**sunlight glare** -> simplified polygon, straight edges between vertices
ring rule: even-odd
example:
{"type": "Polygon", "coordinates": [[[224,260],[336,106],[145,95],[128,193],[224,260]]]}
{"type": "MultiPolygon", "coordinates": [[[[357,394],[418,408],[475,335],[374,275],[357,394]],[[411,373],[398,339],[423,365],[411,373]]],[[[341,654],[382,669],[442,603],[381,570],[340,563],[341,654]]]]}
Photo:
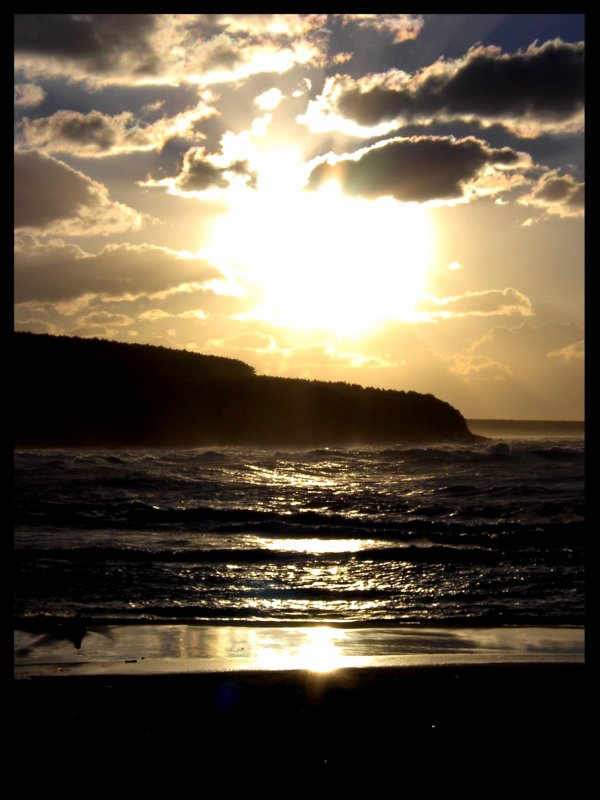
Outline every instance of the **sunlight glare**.
{"type": "Polygon", "coordinates": [[[306,642],[299,647],[297,658],[304,668],[314,672],[330,672],[340,667],[342,662],[340,650],[337,643],[347,638],[342,630],[326,627],[316,627],[306,630],[306,642]]]}
{"type": "Polygon", "coordinates": [[[303,191],[304,175],[299,154],[288,149],[259,154],[254,158],[259,177],[257,191],[244,186],[232,193],[230,210],[216,222],[210,252],[215,264],[235,272],[258,296],[257,306],[248,316],[293,328],[324,329],[343,335],[361,334],[389,319],[412,320],[417,318],[415,308],[422,296],[432,256],[432,230],[427,210],[415,203],[401,203],[389,197],[372,200],[345,196],[336,180],[329,182],[316,191],[303,191]]]}
{"type": "Polygon", "coordinates": [[[309,538],[307,539],[275,539],[267,545],[269,549],[281,551],[316,554],[321,553],[332,553],[355,552],[361,549],[363,542],[357,539],[327,539],[309,538]]]}

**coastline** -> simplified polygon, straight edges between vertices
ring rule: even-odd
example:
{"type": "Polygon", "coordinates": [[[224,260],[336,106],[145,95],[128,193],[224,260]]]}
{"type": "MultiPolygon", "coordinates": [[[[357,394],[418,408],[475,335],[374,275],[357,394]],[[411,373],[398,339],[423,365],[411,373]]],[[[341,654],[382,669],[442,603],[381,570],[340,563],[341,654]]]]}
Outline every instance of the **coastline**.
{"type": "MultiPolygon", "coordinates": [[[[588,727],[584,724],[586,692],[582,628],[447,630],[428,628],[415,638],[415,630],[371,629],[368,654],[355,654],[368,645],[360,636],[330,671],[309,668],[297,651],[294,665],[276,660],[257,662],[232,653],[219,663],[208,654],[188,659],[164,655],[168,640],[198,632],[199,626],[115,626],[112,659],[85,663],[71,644],[71,660],[47,662],[29,670],[18,656],[13,685],[17,762],[37,765],[30,780],[43,782],[73,765],[86,770],[95,782],[153,788],[155,780],[194,782],[212,776],[226,787],[265,783],[268,792],[283,785],[268,783],[275,778],[310,786],[314,780],[352,789],[365,780],[370,790],[417,784],[478,788],[476,776],[493,769],[493,782],[552,788],[558,780],[572,784],[580,765],[588,727]],[[145,654],[130,648],[126,664],[120,646],[126,641],[146,644],[145,654]],[[457,647],[459,636],[467,635],[472,646],[474,633],[479,635],[477,647],[457,647]],[[414,653],[394,653],[394,644],[415,649],[414,653]],[[387,652],[375,656],[378,645],[387,652]]],[[[270,628],[270,636],[289,647],[289,633],[270,628]]]]}
{"type": "Polygon", "coordinates": [[[475,628],[431,626],[337,627],[323,625],[301,626],[261,626],[185,624],[98,625],[87,628],[78,647],[69,636],[69,629],[29,630],[15,629],[15,679],[87,676],[132,676],[257,672],[269,673],[304,670],[327,673],[343,669],[391,669],[499,664],[584,664],[584,627],[487,627],[475,628]]]}

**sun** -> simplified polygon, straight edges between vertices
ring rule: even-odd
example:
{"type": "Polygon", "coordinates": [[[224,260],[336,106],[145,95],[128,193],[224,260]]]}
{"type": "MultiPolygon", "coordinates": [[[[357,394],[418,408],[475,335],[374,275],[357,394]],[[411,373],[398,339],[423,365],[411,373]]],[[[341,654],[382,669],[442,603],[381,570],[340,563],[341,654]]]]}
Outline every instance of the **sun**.
{"type": "Polygon", "coordinates": [[[415,203],[401,203],[389,197],[372,200],[345,196],[337,182],[331,181],[316,191],[303,191],[304,177],[294,153],[280,151],[263,156],[257,191],[243,186],[231,197],[230,210],[215,223],[209,252],[216,264],[231,272],[257,297],[257,304],[249,316],[289,328],[326,330],[341,335],[360,335],[391,319],[409,321],[417,318],[415,307],[423,295],[426,277],[432,258],[432,230],[427,210],[415,203]]]}

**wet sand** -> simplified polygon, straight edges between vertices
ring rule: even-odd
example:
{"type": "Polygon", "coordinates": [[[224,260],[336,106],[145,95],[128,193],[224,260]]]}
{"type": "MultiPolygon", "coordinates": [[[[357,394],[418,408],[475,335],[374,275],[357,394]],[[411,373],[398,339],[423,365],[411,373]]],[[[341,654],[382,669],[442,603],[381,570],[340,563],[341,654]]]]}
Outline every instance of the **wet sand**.
{"type": "Polygon", "coordinates": [[[149,624],[81,626],[85,632],[74,647],[72,633],[81,627],[72,620],[63,623],[29,620],[29,630],[15,630],[15,677],[87,675],[125,675],[246,671],[308,670],[322,672],[346,668],[464,665],[499,663],[575,663],[584,661],[584,632],[582,627],[487,627],[475,628],[420,626],[339,627],[323,625],[304,626],[257,625],[149,624]]]}
{"type": "MultiPolygon", "coordinates": [[[[156,788],[159,782],[178,796],[182,786],[195,786],[199,794],[210,793],[205,782],[217,780],[218,794],[228,795],[228,790],[263,786],[267,794],[289,795],[294,786],[380,790],[400,795],[433,788],[478,789],[486,795],[492,785],[534,790],[564,786],[576,792],[585,759],[587,693],[582,652],[572,642],[583,642],[582,630],[559,630],[544,639],[563,651],[552,656],[550,644],[523,656],[527,641],[535,643],[534,629],[513,629],[509,636],[499,628],[492,649],[498,651],[503,638],[520,644],[521,658],[506,645],[493,658],[458,651],[456,630],[421,638],[421,661],[402,660],[402,653],[392,653],[368,664],[339,666],[327,671],[272,664],[271,668],[249,668],[250,659],[230,657],[219,669],[208,654],[186,664],[149,649],[117,667],[116,659],[83,668],[53,661],[34,674],[16,671],[23,678],[12,683],[15,714],[13,729],[17,769],[25,770],[33,786],[50,776],[67,784],[70,772],[86,774],[84,792],[92,785],[109,789],[112,779],[119,788],[156,788]],[[483,774],[487,786],[478,785],[483,774]]],[[[370,631],[337,641],[356,651],[383,641],[388,649],[418,647],[414,629],[405,637],[370,631]]],[[[170,638],[192,635],[181,626],[160,632],[131,628],[122,632],[124,640],[148,635],[165,647],[170,638]]],[[[480,632],[480,641],[491,641],[492,629],[480,632]]],[[[33,656],[22,647],[17,662],[33,656]]],[[[301,653],[303,632],[294,634],[292,630],[301,653]]],[[[72,662],[79,663],[76,649],[71,644],[72,662]]]]}

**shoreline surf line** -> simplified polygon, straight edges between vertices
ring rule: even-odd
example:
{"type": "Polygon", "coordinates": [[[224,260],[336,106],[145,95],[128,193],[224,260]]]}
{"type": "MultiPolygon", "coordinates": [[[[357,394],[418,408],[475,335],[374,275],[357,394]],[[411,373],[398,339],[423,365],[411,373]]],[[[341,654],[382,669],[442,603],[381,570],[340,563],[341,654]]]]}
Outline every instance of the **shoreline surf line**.
{"type": "Polygon", "coordinates": [[[326,673],[344,669],[391,668],[442,666],[532,664],[583,664],[585,660],[584,627],[541,627],[475,628],[411,627],[336,628],[327,626],[261,627],[191,625],[106,625],[87,629],[78,649],[70,640],[48,633],[15,629],[14,654],[14,676],[19,679],[46,676],[168,675],[198,673],[307,671],[326,673]]]}

